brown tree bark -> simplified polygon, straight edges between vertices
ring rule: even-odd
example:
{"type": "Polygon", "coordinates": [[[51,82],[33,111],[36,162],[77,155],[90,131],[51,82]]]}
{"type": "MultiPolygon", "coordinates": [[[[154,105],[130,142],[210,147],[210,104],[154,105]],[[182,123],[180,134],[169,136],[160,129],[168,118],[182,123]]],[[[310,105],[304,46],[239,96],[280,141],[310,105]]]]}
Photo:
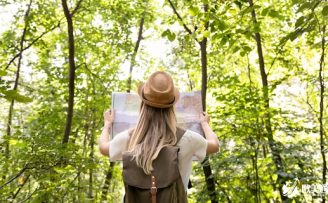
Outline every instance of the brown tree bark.
{"type": "Polygon", "coordinates": [[[132,76],[133,68],[135,65],[136,56],[140,45],[140,43],[142,39],[143,28],[144,22],[144,17],[142,17],[140,21],[138,36],[134,49],[131,59],[129,73],[129,75],[127,83],[127,92],[130,93],[131,89],[132,80],[132,76]]]}
{"type": "MultiPolygon", "coordinates": [[[[274,162],[276,169],[278,189],[280,194],[280,197],[283,202],[287,200],[288,198],[287,197],[283,195],[282,187],[285,182],[284,178],[283,178],[282,174],[285,173],[283,164],[281,156],[279,152],[278,147],[275,140],[274,140],[271,122],[270,110],[270,106],[269,89],[266,71],[265,70],[265,66],[263,52],[262,47],[261,36],[259,32],[256,32],[254,37],[257,45],[257,49],[259,62],[259,67],[261,76],[264,104],[265,113],[264,116],[264,123],[266,130],[266,138],[267,136],[269,142],[269,146],[271,150],[273,162],[274,162]]],[[[254,25],[257,24],[257,19],[253,2],[253,0],[248,0],[250,8],[251,7],[252,8],[251,13],[251,17],[254,25]]]]}
{"type": "MultiPolygon", "coordinates": [[[[207,44],[207,38],[205,37],[201,40],[203,41],[198,41],[195,39],[199,44],[200,45],[202,74],[202,85],[201,89],[202,101],[203,111],[206,111],[206,103],[207,81],[207,50],[206,52],[207,44]]],[[[215,183],[210,164],[207,156],[206,155],[205,159],[202,164],[203,166],[203,170],[205,177],[208,192],[209,192],[210,199],[212,203],[217,203],[216,192],[215,187],[215,183]]],[[[174,13],[182,24],[187,33],[191,34],[192,36],[192,32],[184,22],[181,16],[178,12],[173,3],[171,0],[168,0],[169,3],[174,13]]],[[[202,7],[204,8],[204,12],[207,13],[208,11],[208,5],[206,4],[202,7]]],[[[207,30],[209,25],[209,24],[208,20],[205,25],[205,30],[207,30]]]]}
{"type": "Polygon", "coordinates": [[[110,180],[112,179],[113,171],[115,164],[115,162],[110,162],[110,165],[107,172],[106,173],[105,181],[103,187],[102,186],[101,202],[106,201],[107,199],[107,195],[110,184],[110,180]]]}
{"type": "Polygon", "coordinates": [[[23,182],[12,196],[12,199],[15,199],[17,197],[21,190],[27,182],[29,180],[30,176],[30,175],[31,174],[27,175],[28,176],[24,178],[24,182],[23,182]]]}
{"type": "MultiPolygon", "coordinates": [[[[91,125],[90,144],[90,152],[89,156],[90,160],[93,160],[94,158],[94,148],[95,142],[94,137],[96,124],[95,126],[95,118],[93,118],[92,127],[91,125]]],[[[89,185],[88,198],[93,199],[93,170],[91,167],[89,170],[89,185]]],[[[92,111],[92,115],[96,114],[95,113],[93,108],[92,111]]]]}
{"type": "MultiPolygon", "coordinates": [[[[251,155],[252,162],[253,166],[253,168],[255,171],[255,187],[254,192],[250,191],[254,194],[255,203],[261,202],[261,192],[260,194],[261,189],[259,176],[258,169],[258,156],[259,152],[260,134],[258,133],[254,139],[254,137],[250,137],[251,146],[254,150],[254,155],[251,155]],[[256,139],[256,143],[255,141],[256,139]]],[[[251,70],[249,58],[248,56],[248,61],[247,68],[248,72],[249,88],[249,93],[252,94],[253,90],[252,92],[253,84],[251,74],[251,70]]],[[[259,123],[258,118],[256,122],[257,123],[259,123]]]]}
{"type": "MultiPolygon", "coordinates": [[[[206,102],[207,82],[207,39],[205,36],[201,42],[199,42],[201,53],[201,57],[202,77],[202,85],[201,89],[202,101],[203,111],[206,111],[206,102]]],[[[210,167],[208,156],[206,156],[205,159],[202,164],[203,164],[203,170],[205,177],[206,183],[210,198],[212,203],[218,203],[216,195],[215,184],[214,175],[213,177],[211,166],[210,167]]],[[[204,12],[207,13],[208,11],[208,5],[204,5],[204,12]]],[[[207,21],[205,25],[205,30],[208,30],[209,22],[207,21]]]]}
{"type": "Polygon", "coordinates": [[[71,129],[73,114],[74,101],[75,77],[75,72],[76,68],[75,63],[75,51],[74,38],[73,17],[73,13],[74,15],[80,6],[82,1],[83,0],[80,0],[77,4],[76,8],[74,9],[72,13],[70,12],[67,4],[67,0],[62,0],[62,5],[65,16],[67,23],[68,40],[69,56],[68,55],[69,63],[69,94],[68,107],[66,119],[65,132],[62,141],[63,145],[64,144],[68,143],[70,134],[71,133],[71,129]]]}
{"type": "MultiPolygon", "coordinates": [[[[325,42],[326,26],[325,24],[322,28],[321,53],[319,73],[320,93],[319,115],[319,124],[320,144],[320,149],[323,162],[322,163],[322,184],[325,185],[326,183],[326,179],[327,167],[325,151],[325,139],[323,119],[324,117],[323,112],[324,114],[324,95],[325,87],[323,75],[323,71],[325,58],[325,42]]],[[[327,202],[326,201],[325,195],[323,195],[322,200],[323,203],[327,202]]]]}

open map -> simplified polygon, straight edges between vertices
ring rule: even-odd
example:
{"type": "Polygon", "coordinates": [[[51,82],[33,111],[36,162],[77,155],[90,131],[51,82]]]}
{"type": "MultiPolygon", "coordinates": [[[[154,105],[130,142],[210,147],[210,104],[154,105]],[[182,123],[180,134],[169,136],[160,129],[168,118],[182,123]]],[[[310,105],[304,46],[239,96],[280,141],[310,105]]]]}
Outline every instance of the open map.
{"type": "MultiPolygon", "coordinates": [[[[114,92],[112,95],[112,108],[115,112],[115,116],[112,129],[112,138],[119,133],[127,129],[135,127],[138,120],[139,110],[141,101],[138,95],[133,93],[124,93],[114,92]]],[[[178,126],[182,128],[191,130],[196,132],[204,136],[200,123],[199,118],[199,113],[202,112],[201,93],[199,90],[194,92],[184,92],[180,93],[180,97],[178,101],[175,105],[176,114],[177,118],[178,126]]]]}

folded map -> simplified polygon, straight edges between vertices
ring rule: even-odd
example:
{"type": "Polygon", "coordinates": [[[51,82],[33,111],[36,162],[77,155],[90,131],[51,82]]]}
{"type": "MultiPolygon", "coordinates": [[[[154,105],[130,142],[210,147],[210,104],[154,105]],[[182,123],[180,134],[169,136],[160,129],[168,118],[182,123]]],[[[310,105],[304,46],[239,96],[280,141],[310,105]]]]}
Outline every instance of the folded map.
{"type": "MultiPolygon", "coordinates": [[[[112,128],[112,138],[119,133],[127,129],[135,127],[138,121],[139,112],[140,104],[141,100],[137,94],[132,93],[128,93],[112,92],[112,108],[115,112],[115,116],[112,128]]],[[[199,115],[202,111],[201,92],[199,91],[195,91],[193,92],[181,92],[180,97],[178,101],[175,105],[175,111],[176,113],[178,126],[182,128],[191,130],[196,132],[204,136],[204,134],[200,124],[200,119],[199,115]]]]}

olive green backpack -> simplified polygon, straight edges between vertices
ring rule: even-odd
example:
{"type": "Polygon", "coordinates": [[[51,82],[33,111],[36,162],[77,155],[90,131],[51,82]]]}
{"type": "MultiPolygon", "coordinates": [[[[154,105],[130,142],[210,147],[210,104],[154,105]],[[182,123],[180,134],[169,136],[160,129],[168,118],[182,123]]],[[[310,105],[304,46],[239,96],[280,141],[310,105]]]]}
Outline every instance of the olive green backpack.
{"type": "MultiPolygon", "coordinates": [[[[123,153],[123,179],[125,187],[124,203],[187,203],[187,195],[180,175],[178,163],[178,154],[179,148],[176,146],[170,146],[168,147],[164,147],[160,152],[158,156],[153,162],[153,167],[154,169],[150,175],[145,174],[142,168],[138,167],[134,159],[132,161],[132,154],[128,152],[123,153]]],[[[186,131],[177,127],[177,144],[185,132],[186,131]]]]}

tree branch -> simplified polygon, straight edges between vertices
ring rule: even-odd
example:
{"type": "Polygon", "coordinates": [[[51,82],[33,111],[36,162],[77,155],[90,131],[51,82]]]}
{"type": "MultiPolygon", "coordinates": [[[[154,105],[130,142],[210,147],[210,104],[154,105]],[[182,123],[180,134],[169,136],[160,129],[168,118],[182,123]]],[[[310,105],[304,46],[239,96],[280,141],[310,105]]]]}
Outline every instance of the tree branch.
{"type": "Polygon", "coordinates": [[[144,17],[142,17],[140,21],[139,29],[138,34],[138,38],[135,45],[131,60],[130,64],[129,75],[127,83],[127,92],[129,93],[131,90],[132,76],[133,68],[135,64],[135,61],[136,57],[140,44],[140,43],[142,39],[143,28],[144,22],[144,17]]]}
{"type": "Polygon", "coordinates": [[[32,0],[30,0],[27,10],[24,17],[25,23],[24,29],[21,37],[20,44],[20,49],[18,61],[16,76],[15,82],[13,90],[16,90],[18,86],[19,74],[20,74],[21,62],[22,59],[24,46],[25,38],[28,26],[29,16],[30,11],[32,3],[32,0]]]}
{"type": "Polygon", "coordinates": [[[173,10],[173,11],[180,21],[182,22],[183,26],[188,33],[191,34],[192,34],[192,32],[187,26],[184,22],[182,18],[178,12],[177,11],[174,5],[171,0],[168,0],[168,1],[170,5],[173,10]]]}
{"type": "Polygon", "coordinates": [[[71,15],[67,5],[67,0],[63,0],[61,1],[62,3],[63,11],[65,15],[67,23],[67,35],[69,53],[68,57],[69,63],[69,86],[68,84],[69,90],[68,107],[67,111],[65,129],[64,135],[62,141],[63,145],[64,144],[68,143],[70,134],[71,133],[71,129],[73,114],[74,101],[75,79],[75,72],[76,68],[75,63],[75,49],[74,32],[72,16],[71,15]]]}
{"type": "Polygon", "coordinates": [[[30,175],[28,175],[24,180],[24,181],[20,186],[13,196],[12,199],[15,199],[21,190],[29,179],[30,177],[30,175]]]}
{"type": "MultiPolygon", "coordinates": [[[[40,39],[45,35],[50,32],[59,27],[60,25],[60,20],[57,25],[48,30],[47,30],[40,35],[32,41],[32,42],[22,49],[22,51],[24,51],[28,49],[33,45],[40,39]]],[[[15,60],[16,59],[20,56],[20,53],[17,53],[9,62],[6,66],[5,69],[6,71],[9,67],[15,60]]]]}
{"type": "Polygon", "coordinates": [[[71,13],[72,14],[70,14],[72,18],[73,16],[76,12],[77,12],[80,7],[83,0],[79,0],[75,8],[71,13]]]}
{"type": "Polygon", "coordinates": [[[24,171],[28,169],[28,164],[25,164],[23,168],[14,176],[7,181],[6,183],[1,186],[0,185],[0,189],[1,189],[16,179],[21,176],[24,172],[24,171]]]}
{"type": "Polygon", "coordinates": [[[35,192],[38,191],[39,187],[35,189],[31,194],[26,197],[28,198],[26,198],[19,203],[23,203],[30,199],[35,192]]]}

